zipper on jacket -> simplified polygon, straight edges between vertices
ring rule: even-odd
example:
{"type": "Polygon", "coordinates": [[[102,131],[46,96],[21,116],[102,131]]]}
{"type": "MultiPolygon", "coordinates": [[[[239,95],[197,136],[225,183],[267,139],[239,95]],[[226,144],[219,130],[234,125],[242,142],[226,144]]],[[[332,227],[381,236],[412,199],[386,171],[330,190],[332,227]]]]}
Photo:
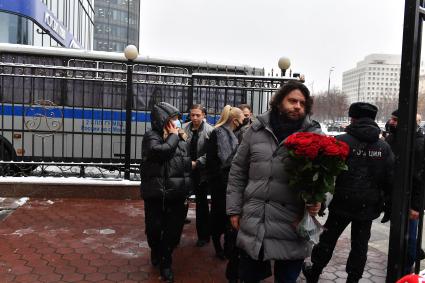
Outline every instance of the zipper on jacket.
{"type": "Polygon", "coordinates": [[[165,211],[165,206],[166,190],[167,177],[168,167],[168,161],[165,162],[164,171],[164,184],[163,191],[162,206],[162,210],[165,211]]]}

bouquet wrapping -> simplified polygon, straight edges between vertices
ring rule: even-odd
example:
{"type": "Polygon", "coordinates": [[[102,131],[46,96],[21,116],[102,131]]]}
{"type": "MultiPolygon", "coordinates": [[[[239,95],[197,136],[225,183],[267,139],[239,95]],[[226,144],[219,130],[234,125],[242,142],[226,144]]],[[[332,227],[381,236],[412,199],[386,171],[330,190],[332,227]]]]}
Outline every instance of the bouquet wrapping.
{"type": "MultiPolygon", "coordinates": [[[[291,161],[291,166],[287,166],[289,175],[289,186],[298,192],[307,205],[326,201],[326,193],[334,194],[336,177],[343,171],[348,169],[345,161],[349,154],[350,150],[349,146],[344,142],[340,141],[335,138],[313,133],[303,132],[299,132],[290,136],[285,140],[284,145],[288,150],[291,161]]],[[[307,213],[305,213],[303,218],[297,227],[297,231],[300,236],[311,241],[316,242],[322,229],[318,221],[307,213]]]]}

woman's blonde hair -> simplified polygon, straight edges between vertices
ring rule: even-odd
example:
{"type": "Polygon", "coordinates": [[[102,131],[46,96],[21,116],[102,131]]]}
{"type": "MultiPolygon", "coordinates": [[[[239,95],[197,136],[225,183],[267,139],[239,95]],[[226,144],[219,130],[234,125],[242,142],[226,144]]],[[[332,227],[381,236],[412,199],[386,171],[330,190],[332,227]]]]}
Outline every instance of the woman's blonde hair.
{"type": "Polygon", "coordinates": [[[237,107],[233,107],[229,105],[226,105],[223,109],[221,113],[219,121],[216,123],[214,127],[217,128],[227,123],[232,119],[237,118],[244,112],[237,107]]]}

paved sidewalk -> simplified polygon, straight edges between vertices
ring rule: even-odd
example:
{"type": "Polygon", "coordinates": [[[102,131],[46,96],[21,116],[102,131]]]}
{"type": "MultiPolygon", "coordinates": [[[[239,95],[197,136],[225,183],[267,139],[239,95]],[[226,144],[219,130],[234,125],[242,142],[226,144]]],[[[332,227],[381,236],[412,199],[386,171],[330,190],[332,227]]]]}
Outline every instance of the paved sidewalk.
{"type": "MultiPolygon", "coordinates": [[[[158,270],[151,266],[149,260],[149,250],[144,232],[144,220],[143,201],[125,200],[59,199],[46,200],[30,199],[26,203],[9,214],[0,224],[0,282],[160,282],[158,270]]],[[[188,213],[192,223],[185,226],[181,242],[174,254],[174,267],[176,282],[226,282],[224,275],[225,263],[214,256],[212,245],[201,248],[194,247],[196,240],[194,211],[192,207],[188,213]]],[[[349,242],[345,233],[337,247],[333,258],[322,278],[322,282],[346,282],[345,264],[349,242]]],[[[367,266],[362,282],[384,282],[386,262],[386,255],[377,249],[370,247],[367,266]]],[[[298,282],[305,282],[302,278],[298,282]]],[[[265,282],[274,282],[270,279],[265,282]]]]}

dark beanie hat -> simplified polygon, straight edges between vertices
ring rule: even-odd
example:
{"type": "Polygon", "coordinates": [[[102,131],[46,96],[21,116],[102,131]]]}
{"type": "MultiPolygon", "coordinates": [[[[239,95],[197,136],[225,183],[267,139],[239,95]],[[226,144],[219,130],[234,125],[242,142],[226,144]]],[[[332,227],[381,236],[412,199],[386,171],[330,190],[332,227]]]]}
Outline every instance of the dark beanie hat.
{"type": "Polygon", "coordinates": [[[354,118],[370,118],[374,120],[377,114],[378,108],[375,106],[371,104],[363,102],[358,102],[351,104],[349,110],[349,117],[354,118]]]}
{"type": "Polygon", "coordinates": [[[396,111],[393,111],[391,115],[397,117],[398,117],[398,109],[394,110],[396,111]]]}

